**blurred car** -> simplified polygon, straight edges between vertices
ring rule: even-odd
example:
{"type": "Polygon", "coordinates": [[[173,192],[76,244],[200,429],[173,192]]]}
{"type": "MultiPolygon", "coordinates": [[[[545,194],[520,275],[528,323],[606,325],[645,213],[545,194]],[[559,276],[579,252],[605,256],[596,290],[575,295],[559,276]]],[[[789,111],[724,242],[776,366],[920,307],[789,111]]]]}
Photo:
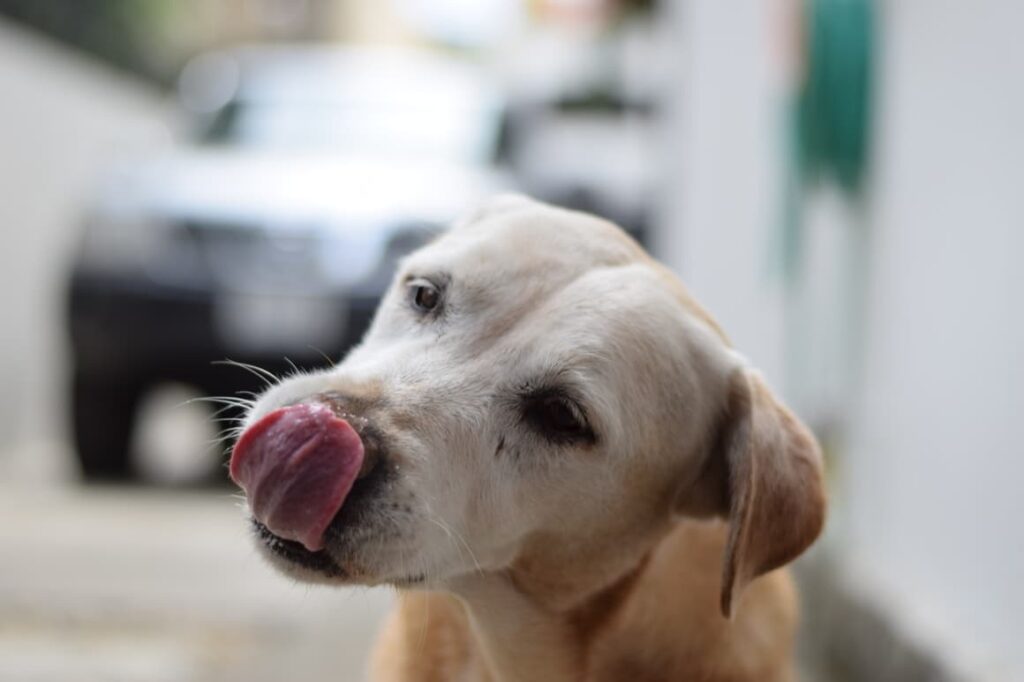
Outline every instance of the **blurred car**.
{"type": "Polygon", "coordinates": [[[601,215],[621,225],[642,243],[646,243],[650,207],[654,204],[658,173],[655,150],[657,139],[652,105],[648,102],[627,100],[619,92],[597,93],[582,97],[564,97],[520,107],[515,113],[516,144],[511,160],[517,179],[527,193],[549,202],[601,215]]]}
{"type": "Polygon", "coordinates": [[[210,395],[227,396],[260,389],[258,377],[211,363],[226,358],[263,367],[274,373],[325,363],[324,353],[336,357],[360,339],[391,277],[395,261],[482,197],[511,186],[501,167],[504,102],[481,72],[470,64],[431,54],[388,50],[277,47],[243,49],[200,56],[183,70],[179,95],[194,124],[194,143],[153,159],[118,166],[104,180],[87,217],[70,279],[68,312],[73,364],[73,432],[82,472],[87,479],[133,479],[131,441],[140,399],[153,387],[166,382],[187,383],[210,395]]]}
{"type": "Polygon", "coordinates": [[[511,103],[512,139],[508,161],[523,191],[536,198],[600,215],[619,224],[645,244],[652,220],[651,207],[657,205],[661,185],[666,165],[658,153],[663,131],[661,111],[667,93],[676,91],[666,64],[673,61],[665,55],[669,39],[653,15],[643,12],[625,12],[601,32],[557,30],[529,32],[502,64],[511,103]]]}

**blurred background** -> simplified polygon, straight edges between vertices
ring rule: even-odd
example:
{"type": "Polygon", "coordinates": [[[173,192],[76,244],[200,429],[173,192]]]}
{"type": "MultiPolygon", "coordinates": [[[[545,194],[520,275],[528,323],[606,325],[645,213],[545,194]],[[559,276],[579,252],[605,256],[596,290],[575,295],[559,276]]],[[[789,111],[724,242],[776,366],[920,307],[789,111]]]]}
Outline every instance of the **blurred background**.
{"type": "Polygon", "coordinates": [[[366,649],[391,597],[385,590],[324,591],[278,580],[255,556],[223,468],[226,443],[217,439],[233,408],[204,399],[259,391],[265,380],[248,363],[279,374],[336,361],[364,330],[398,258],[491,193],[512,190],[607,216],[625,227],[682,276],[740,347],[816,431],[826,447],[833,504],[827,535],[799,565],[805,615],[800,661],[807,681],[1024,681],[1024,444],[1019,432],[1024,413],[1024,130],[1024,4],[1011,0],[383,0],[0,0],[0,445],[0,680],[361,680],[366,649]]]}

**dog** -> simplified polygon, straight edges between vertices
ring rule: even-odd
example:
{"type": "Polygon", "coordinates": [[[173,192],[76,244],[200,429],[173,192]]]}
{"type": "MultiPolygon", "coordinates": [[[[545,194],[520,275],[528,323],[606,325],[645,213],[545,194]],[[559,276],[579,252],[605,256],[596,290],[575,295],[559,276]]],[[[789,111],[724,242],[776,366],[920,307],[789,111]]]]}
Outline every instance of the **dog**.
{"type": "Polygon", "coordinates": [[[820,451],[813,436],[775,396],[673,274],[615,225],[596,217],[543,204],[522,196],[501,196],[404,260],[363,341],[332,369],[287,378],[258,397],[244,418],[229,470],[247,494],[257,546],[272,564],[294,579],[316,583],[396,586],[401,596],[372,653],[371,678],[379,682],[482,681],[780,682],[793,679],[792,649],[797,618],[796,592],[785,566],[817,539],[826,508],[820,451]]]}

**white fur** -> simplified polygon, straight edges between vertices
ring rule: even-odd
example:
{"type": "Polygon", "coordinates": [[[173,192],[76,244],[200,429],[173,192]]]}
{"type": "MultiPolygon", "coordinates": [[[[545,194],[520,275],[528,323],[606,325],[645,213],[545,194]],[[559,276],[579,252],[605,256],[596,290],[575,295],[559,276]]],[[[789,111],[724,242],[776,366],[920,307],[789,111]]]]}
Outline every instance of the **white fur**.
{"type": "Polygon", "coordinates": [[[595,583],[618,574],[663,531],[662,515],[674,496],[695,478],[703,461],[704,439],[720,409],[731,369],[746,364],[685,304],[658,266],[616,228],[591,216],[550,207],[519,197],[502,197],[404,261],[364,341],[333,369],[288,379],[265,393],[246,418],[249,424],[275,408],[326,390],[358,393],[372,387],[384,400],[371,418],[388,435],[402,471],[393,494],[413,507],[400,521],[406,531],[395,542],[368,542],[360,549],[361,583],[401,581],[403,576],[426,574],[432,586],[455,586],[464,576],[507,568],[540,540],[551,546],[544,559],[557,562],[562,552],[594,556],[595,583]],[[552,445],[522,423],[513,397],[522,386],[550,374],[571,382],[582,398],[598,439],[591,449],[552,445]],[[438,319],[424,319],[409,305],[406,280],[410,276],[445,279],[444,313],[438,319]],[[647,500],[622,492],[643,490],[647,500]]]}

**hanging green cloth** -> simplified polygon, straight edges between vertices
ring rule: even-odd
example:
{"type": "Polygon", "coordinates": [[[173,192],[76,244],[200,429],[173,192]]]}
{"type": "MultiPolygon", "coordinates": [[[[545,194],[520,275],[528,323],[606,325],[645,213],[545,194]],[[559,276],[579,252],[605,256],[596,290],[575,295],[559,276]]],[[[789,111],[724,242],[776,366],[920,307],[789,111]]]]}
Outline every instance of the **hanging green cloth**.
{"type": "Polygon", "coordinates": [[[855,199],[860,196],[866,177],[869,152],[875,18],[875,9],[873,0],[806,0],[803,15],[803,51],[805,76],[792,107],[790,120],[792,145],[790,178],[787,192],[783,258],[784,270],[790,280],[794,277],[801,255],[801,211],[806,191],[821,182],[835,182],[848,197],[855,199]]]}
{"type": "Polygon", "coordinates": [[[807,64],[806,79],[798,98],[797,125],[799,161],[805,182],[812,182],[823,177],[833,178],[846,191],[852,194],[859,192],[865,175],[868,145],[873,41],[873,8],[870,0],[808,0],[805,29],[807,64]]]}

